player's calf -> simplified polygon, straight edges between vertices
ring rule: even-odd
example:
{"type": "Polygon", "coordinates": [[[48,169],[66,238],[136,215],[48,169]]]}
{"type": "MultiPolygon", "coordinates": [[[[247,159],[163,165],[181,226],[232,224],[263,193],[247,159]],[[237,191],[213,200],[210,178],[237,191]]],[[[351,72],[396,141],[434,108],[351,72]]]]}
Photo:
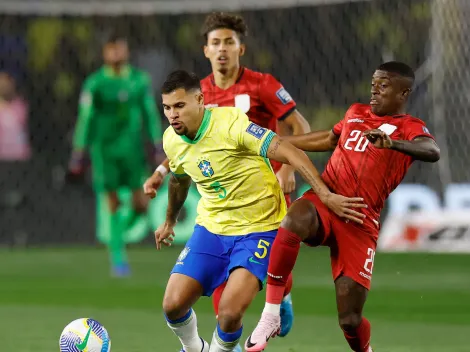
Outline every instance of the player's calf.
{"type": "Polygon", "coordinates": [[[370,352],[370,324],[368,320],[362,317],[362,310],[367,297],[368,290],[350,278],[345,276],[340,276],[335,282],[339,324],[351,349],[356,352],[370,352]]]}
{"type": "Polygon", "coordinates": [[[232,351],[237,345],[242,334],[243,327],[242,322],[243,315],[250,304],[255,297],[259,290],[259,279],[245,268],[237,268],[231,274],[222,295],[219,306],[218,315],[218,323],[213,335],[210,352],[232,351]]]}
{"type": "Polygon", "coordinates": [[[315,207],[309,200],[303,199],[299,199],[290,207],[287,214],[282,222],[271,250],[268,272],[266,303],[277,306],[267,307],[266,311],[275,314],[279,314],[280,306],[283,299],[287,281],[294,267],[300,248],[300,242],[315,239],[318,231],[319,225],[315,207]]]}
{"type": "Polygon", "coordinates": [[[178,274],[172,274],[166,288],[163,304],[163,309],[168,326],[179,339],[183,346],[183,351],[188,352],[199,352],[209,350],[205,345],[206,344],[199,336],[197,326],[197,318],[193,309],[191,308],[201,295],[203,290],[199,282],[194,279],[184,275],[178,274]]]}

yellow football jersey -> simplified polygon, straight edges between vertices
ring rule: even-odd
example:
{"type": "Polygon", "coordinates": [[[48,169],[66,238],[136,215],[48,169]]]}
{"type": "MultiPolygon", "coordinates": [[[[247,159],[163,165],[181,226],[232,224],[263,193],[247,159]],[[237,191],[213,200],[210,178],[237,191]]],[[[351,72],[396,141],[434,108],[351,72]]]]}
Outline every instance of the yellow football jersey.
{"type": "Polygon", "coordinates": [[[171,126],[165,132],[163,138],[163,146],[169,161],[171,171],[176,177],[189,176],[196,184],[201,197],[198,205],[196,223],[207,228],[211,232],[221,235],[234,236],[277,229],[287,210],[284,196],[266,155],[275,133],[250,122],[247,116],[240,109],[231,107],[218,107],[205,110],[203,120],[194,140],[176,134],[171,126]]]}

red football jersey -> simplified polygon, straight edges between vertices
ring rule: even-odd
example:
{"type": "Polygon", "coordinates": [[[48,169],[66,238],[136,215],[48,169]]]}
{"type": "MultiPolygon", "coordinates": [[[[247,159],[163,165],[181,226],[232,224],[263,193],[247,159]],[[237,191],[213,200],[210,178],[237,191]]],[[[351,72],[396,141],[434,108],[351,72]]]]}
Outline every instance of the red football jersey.
{"type": "Polygon", "coordinates": [[[344,119],[334,126],[333,131],[339,138],[338,144],[326,166],[322,177],[327,185],[334,192],[349,197],[362,197],[368,206],[363,212],[370,220],[363,223],[373,227],[373,221],[378,225],[380,213],[388,196],[401,182],[414,159],[410,156],[388,149],[377,149],[362,135],[363,131],[370,129],[379,129],[385,132],[394,140],[406,140],[410,141],[419,136],[434,138],[429,132],[422,120],[408,115],[385,116],[380,117],[372,113],[369,105],[359,104],[353,104],[346,113],[344,119]]]}
{"type": "MultiPolygon", "coordinates": [[[[224,106],[237,107],[247,114],[250,120],[260,126],[276,132],[277,128],[277,121],[285,118],[291,114],[296,108],[296,104],[289,94],[281,84],[272,75],[253,71],[243,67],[240,70],[236,83],[227,89],[221,89],[215,83],[213,73],[201,80],[201,85],[204,96],[205,104],[208,107],[224,106]]],[[[271,163],[275,172],[279,170],[282,164],[271,160],[271,163]]]]}

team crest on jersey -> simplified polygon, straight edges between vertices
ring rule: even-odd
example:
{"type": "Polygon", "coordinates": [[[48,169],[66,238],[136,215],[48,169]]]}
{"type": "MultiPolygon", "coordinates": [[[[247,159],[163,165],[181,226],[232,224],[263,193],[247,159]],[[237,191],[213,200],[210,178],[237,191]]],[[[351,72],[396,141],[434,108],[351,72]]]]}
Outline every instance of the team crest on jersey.
{"type": "Polygon", "coordinates": [[[292,101],[292,97],[290,95],[285,89],[286,88],[282,87],[276,92],[276,95],[281,102],[285,105],[292,101]]]}
{"type": "Polygon", "coordinates": [[[236,95],[235,98],[235,107],[239,108],[240,109],[245,113],[246,113],[249,111],[250,107],[250,96],[247,94],[243,94],[239,95],[236,95]]]}
{"type": "Polygon", "coordinates": [[[397,128],[398,127],[390,124],[382,124],[378,129],[384,132],[388,135],[391,135],[397,128]]]}
{"type": "Polygon", "coordinates": [[[246,132],[247,132],[253,136],[258,139],[261,139],[266,132],[267,131],[266,129],[261,127],[254,123],[250,123],[250,124],[246,130],[246,132]]]}
{"type": "Polygon", "coordinates": [[[214,175],[214,171],[209,161],[207,160],[201,160],[200,162],[199,160],[198,166],[201,171],[202,175],[209,178],[213,176],[214,175]]]}

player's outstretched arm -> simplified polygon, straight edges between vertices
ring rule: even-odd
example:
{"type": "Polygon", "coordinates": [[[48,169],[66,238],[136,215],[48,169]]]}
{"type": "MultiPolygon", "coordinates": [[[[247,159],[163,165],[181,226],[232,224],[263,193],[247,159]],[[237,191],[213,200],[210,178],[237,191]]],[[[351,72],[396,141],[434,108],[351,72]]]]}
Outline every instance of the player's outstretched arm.
{"type": "Polygon", "coordinates": [[[170,246],[175,234],[173,229],[176,224],[178,216],[187,197],[191,182],[191,178],[188,176],[180,176],[178,177],[172,174],[169,182],[168,199],[168,203],[165,223],[158,228],[155,232],[156,247],[160,250],[162,242],[165,246],[170,246]]]}
{"type": "Polygon", "coordinates": [[[281,140],[285,140],[289,142],[294,146],[302,150],[312,152],[320,152],[334,150],[338,142],[339,137],[330,130],[325,130],[323,131],[316,131],[301,135],[283,136],[281,140]]]}
{"type": "Polygon", "coordinates": [[[418,137],[410,141],[404,140],[392,140],[389,135],[382,131],[377,129],[364,131],[363,133],[372,144],[377,148],[383,148],[395,150],[413,157],[414,159],[426,162],[437,162],[440,158],[440,150],[435,141],[431,138],[422,136],[423,137],[418,137]]]}
{"type": "Polygon", "coordinates": [[[354,210],[354,208],[364,208],[368,206],[363,203],[363,198],[349,198],[332,193],[324,183],[318,171],[305,153],[301,150],[295,147],[290,143],[275,135],[268,148],[267,156],[271,159],[292,165],[312,188],[322,201],[326,205],[339,216],[362,224],[365,215],[354,210]]]}

